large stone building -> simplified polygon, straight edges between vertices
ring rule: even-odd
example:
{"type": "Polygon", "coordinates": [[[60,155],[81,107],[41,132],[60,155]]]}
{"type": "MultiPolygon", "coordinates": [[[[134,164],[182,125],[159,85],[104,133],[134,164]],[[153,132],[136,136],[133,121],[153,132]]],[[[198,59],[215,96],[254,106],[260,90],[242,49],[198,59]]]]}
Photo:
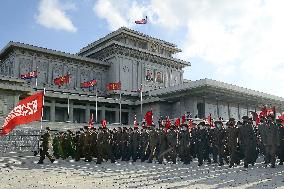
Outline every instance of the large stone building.
{"type": "Polygon", "coordinates": [[[173,58],[173,54],[181,52],[174,44],[154,38],[139,32],[123,27],[90,44],[83,48],[75,55],[26,44],[14,42],[8,43],[0,53],[0,114],[5,117],[18,101],[35,91],[46,89],[44,119],[53,122],[66,122],[64,121],[83,123],[88,121],[91,113],[96,114],[98,121],[105,118],[111,123],[120,121],[120,103],[122,108],[121,120],[123,124],[130,124],[133,120],[135,113],[140,121],[147,110],[153,109],[155,121],[161,116],[178,117],[186,112],[190,112],[194,116],[202,118],[210,114],[215,118],[222,117],[226,119],[232,117],[239,119],[244,115],[248,115],[250,111],[258,110],[263,105],[275,106],[279,113],[284,110],[284,98],[208,79],[203,79],[196,81],[183,80],[183,67],[190,66],[189,62],[173,58]],[[71,74],[71,80],[69,84],[61,87],[54,85],[53,79],[66,74],[71,74]],[[96,87],[98,92],[97,98],[94,90],[80,88],[80,83],[96,79],[98,82],[96,87]],[[36,88],[35,79],[27,80],[21,80],[19,75],[35,70],[39,71],[36,88]],[[121,91],[107,91],[106,86],[108,82],[121,82],[121,91]],[[141,115],[141,100],[139,90],[142,85],[143,101],[141,115]],[[120,92],[122,97],[119,101],[120,92]]]}

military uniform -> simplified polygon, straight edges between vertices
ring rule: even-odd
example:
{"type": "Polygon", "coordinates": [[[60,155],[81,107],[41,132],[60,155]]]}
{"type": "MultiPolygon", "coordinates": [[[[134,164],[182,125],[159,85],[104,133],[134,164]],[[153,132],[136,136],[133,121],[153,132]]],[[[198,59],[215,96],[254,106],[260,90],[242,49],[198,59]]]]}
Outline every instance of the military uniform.
{"type": "Polygon", "coordinates": [[[171,126],[171,128],[172,129],[168,130],[167,137],[168,146],[169,150],[169,154],[170,158],[174,165],[175,163],[176,165],[177,151],[177,133],[174,129],[173,127],[175,126],[171,126]]]}
{"type": "Polygon", "coordinates": [[[148,151],[149,137],[148,133],[146,129],[142,129],[141,134],[140,146],[141,150],[140,149],[141,162],[144,162],[147,158],[148,160],[149,155],[148,151]]]}
{"type": "Polygon", "coordinates": [[[226,129],[227,139],[227,146],[230,157],[230,167],[232,167],[235,163],[238,164],[239,164],[239,158],[237,156],[238,138],[239,134],[239,130],[240,129],[236,128],[233,124],[226,129]]]}
{"type": "Polygon", "coordinates": [[[181,161],[185,164],[189,164],[191,160],[190,151],[190,134],[188,130],[189,129],[185,129],[180,132],[179,137],[180,155],[181,161]]]}
{"type": "Polygon", "coordinates": [[[43,164],[43,159],[44,161],[45,157],[48,157],[52,164],[55,160],[55,158],[50,154],[49,150],[51,146],[51,136],[49,132],[49,128],[47,128],[47,132],[42,135],[41,137],[42,145],[41,143],[40,155],[40,159],[38,163],[39,164],[43,164]]]}
{"type": "Polygon", "coordinates": [[[133,162],[137,162],[136,161],[139,155],[139,150],[140,138],[140,134],[138,130],[138,128],[135,128],[133,132],[130,133],[130,141],[131,155],[133,162]]]}
{"type": "Polygon", "coordinates": [[[158,132],[158,160],[159,164],[162,164],[165,154],[166,156],[167,144],[167,131],[164,129],[160,128],[158,132]]]}
{"type": "Polygon", "coordinates": [[[83,131],[81,129],[81,132],[77,132],[76,137],[76,150],[75,157],[75,161],[79,161],[81,157],[85,156],[84,155],[83,151],[84,149],[84,139],[85,135],[83,131]]]}
{"type": "Polygon", "coordinates": [[[283,165],[284,159],[284,127],[283,125],[279,125],[279,143],[280,141],[279,145],[280,143],[279,150],[279,157],[280,161],[279,165],[283,165]]]}
{"type": "Polygon", "coordinates": [[[158,134],[156,130],[152,127],[151,129],[150,127],[149,136],[149,146],[148,146],[150,151],[148,163],[152,163],[153,158],[156,152],[158,141],[158,134]]]}
{"type": "Polygon", "coordinates": [[[101,163],[103,160],[104,157],[106,160],[111,159],[111,162],[114,163],[115,161],[115,159],[112,150],[111,152],[110,139],[110,135],[106,128],[103,128],[98,134],[98,141],[97,139],[98,145],[98,153],[97,164],[101,164],[101,163]]]}

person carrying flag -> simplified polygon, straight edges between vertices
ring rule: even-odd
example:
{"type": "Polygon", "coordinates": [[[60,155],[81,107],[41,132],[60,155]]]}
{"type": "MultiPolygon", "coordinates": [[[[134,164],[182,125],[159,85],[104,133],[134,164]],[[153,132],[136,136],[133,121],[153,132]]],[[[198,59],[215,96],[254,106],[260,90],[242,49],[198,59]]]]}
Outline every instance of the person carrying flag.
{"type": "Polygon", "coordinates": [[[50,129],[48,126],[46,129],[46,131],[41,137],[41,141],[42,141],[41,145],[40,154],[40,159],[38,163],[39,164],[43,164],[43,159],[44,161],[45,157],[48,157],[52,164],[55,160],[55,158],[49,153],[51,144],[51,140],[50,129]]]}

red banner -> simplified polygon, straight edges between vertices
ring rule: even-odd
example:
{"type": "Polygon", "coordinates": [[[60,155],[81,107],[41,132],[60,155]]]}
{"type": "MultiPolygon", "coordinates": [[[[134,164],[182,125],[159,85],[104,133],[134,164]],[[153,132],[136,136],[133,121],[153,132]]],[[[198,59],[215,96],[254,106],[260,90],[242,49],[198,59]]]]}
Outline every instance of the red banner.
{"type": "Polygon", "coordinates": [[[24,74],[23,73],[20,77],[22,78],[20,79],[26,79],[37,78],[38,74],[38,72],[36,71],[31,71],[31,72],[24,74]]]}
{"type": "Polygon", "coordinates": [[[2,131],[1,131],[0,135],[6,135],[18,125],[25,124],[35,121],[40,120],[42,115],[43,103],[43,97],[44,93],[43,92],[39,92],[20,101],[14,109],[10,112],[6,118],[2,127],[2,131]]]}
{"type": "Polygon", "coordinates": [[[171,126],[171,122],[168,116],[166,117],[165,130],[166,130],[170,128],[171,126]]]}
{"type": "Polygon", "coordinates": [[[152,118],[153,114],[152,111],[148,111],[145,115],[145,120],[147,124],[147,126],[151,126],[152,124],[152,118]]]}
{"type": "Polygon", "coordinates": [[[62,86],[64,84],[68,84],[70,81],[71,76],[72,75],[68,74],[67,75],[59,77],[54,79],[54,84],[60,86],[62,86]]]}
{"type": "Polygon", "coordinates": [[[180,126],[180,118],[177,118],[175,121],[175,126],[178,127],[180,126]]]}
{"type": "Polygon", "coordinates": [[[107,86],[107,90],[120,90],[121,88],[121,82],[117,82],[119,83],[108,83],[107,86]]]}
{"type": "Polygon", "coordinates": [[[94,113],[92,113],[89,120],[89,128],[93,128],[94,127],[93,114],[94,113]]]}
{"type": "Polygon", "coordinates": [[[92,80],[90,81],[81,83],[81,88],[87,88],[95,86],[97,84],[97,80],[92,80]]]}
{"type": "Polygon", "coordinates": [[[185,124],[186,120],[186,115],[184,115],[186,114],[182,115],[182,124],[185,124]]]}

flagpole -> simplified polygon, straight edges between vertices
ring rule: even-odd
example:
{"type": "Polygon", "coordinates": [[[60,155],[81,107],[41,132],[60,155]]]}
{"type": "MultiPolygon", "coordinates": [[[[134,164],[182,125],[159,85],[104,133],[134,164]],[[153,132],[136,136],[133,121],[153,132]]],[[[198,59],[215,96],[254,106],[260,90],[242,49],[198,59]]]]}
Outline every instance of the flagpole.
{"type": "Polygon", "coordinates": [[[120,89],[120,94],[119,92],[120,98],[119,111],[119,112],[120,116],[119,114],[120,120],[120,125],[122,125],[121,118],[121,86],[120,89]]]}
{"type": "Polygon", "coordinates": [[[46,90],[44,87],[43,92],[43,101],[42,112],[41,119],[41,123],[40,134],[42,131],[43,125],[42,124],[43,120],[44,106],[44,102],[46,90]]]}
{"type": "Polygon", "coordinates": [[[143,121],[143,83],[141,83],[140,94],[140,98],[141,104],[140,105],[141,117],[141,121],[143,121]]]}
{"type": "Polygon", "coordinates": [[[98,105],[97,101],[98,95],[97,87],[96,85],[96,90],[95,103],[95,114],[96,118],[95,116],[96,124],[98,121],[98,109],[97,111],[98,105]]]}

